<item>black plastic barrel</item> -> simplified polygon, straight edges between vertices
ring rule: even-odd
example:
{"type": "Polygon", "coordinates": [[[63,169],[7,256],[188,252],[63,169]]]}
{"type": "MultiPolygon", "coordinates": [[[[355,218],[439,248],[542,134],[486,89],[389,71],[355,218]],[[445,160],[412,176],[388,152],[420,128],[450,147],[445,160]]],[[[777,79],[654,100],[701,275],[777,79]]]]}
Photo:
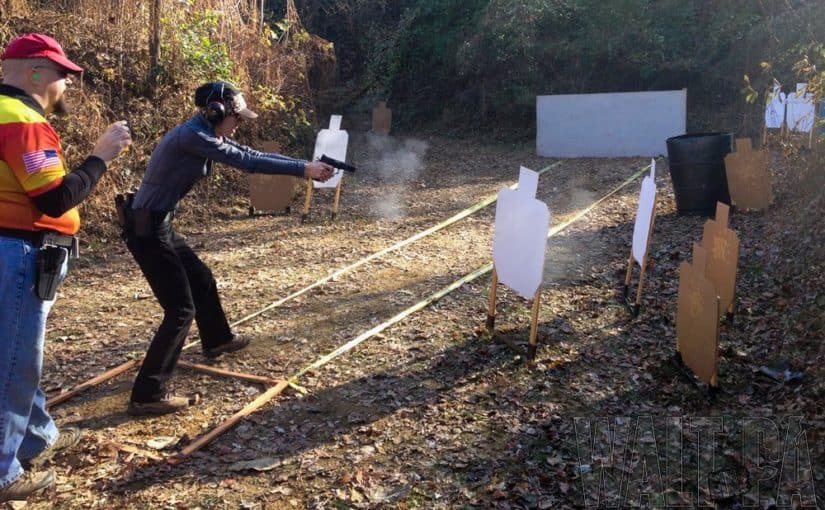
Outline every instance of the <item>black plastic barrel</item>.
{"type": "Polygon", "coordinates": [[[732,151],[732,133],[691,133],[666,139],[670,171],[678,214],[683,215],[691,215],[714,216],[717,200],[730,205],[730,198],[727,183],[724,159],[726,155],[732,151]]]}

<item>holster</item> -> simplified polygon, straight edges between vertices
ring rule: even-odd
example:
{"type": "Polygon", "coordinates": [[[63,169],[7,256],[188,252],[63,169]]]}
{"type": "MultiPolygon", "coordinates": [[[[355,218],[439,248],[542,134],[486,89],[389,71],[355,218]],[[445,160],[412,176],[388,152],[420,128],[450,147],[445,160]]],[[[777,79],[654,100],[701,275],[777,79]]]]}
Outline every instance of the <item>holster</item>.
{"type": "Polygon", "coordinates": [[[115,195],[115,203],[118,223],[122,228],[126,228],[126,209],[130,209],[134,198],[135,192],[128,192],[126,193],[119,193],[115,195]]]}
{"type": "Polygon", "coordinates": [[[161,227],[171,221],[174,215],[174,211],[164,212],[153,211],[148,209],[136,209],[132,207],[134,196],[134,192],[129,192],[115,195],[115,204],[117,211],[118,222],[123,229],[125,234],[137,237],[148,237],[153,235],[161,227]]]}
{"type": "Polygon", "coordinates": [[[41,300],[48,301],[55,299],[56,291],[61,281],[60,274],[62,267],[68,256],[68,249],[64,247],[51,245],[43,245],[38,249],[36,259],[36,265],[37,275],[35,285],[36,293],[41,300]]]}

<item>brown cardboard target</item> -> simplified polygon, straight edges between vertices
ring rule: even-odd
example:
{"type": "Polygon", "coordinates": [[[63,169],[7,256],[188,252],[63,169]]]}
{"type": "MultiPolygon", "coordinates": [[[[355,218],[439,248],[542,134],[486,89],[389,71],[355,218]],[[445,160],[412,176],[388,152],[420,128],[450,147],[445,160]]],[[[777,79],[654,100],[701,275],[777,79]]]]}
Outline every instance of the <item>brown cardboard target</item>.
{"type": "Polygon", "coordinates": [[[693,255],[693,263],[681,262],[680,269],[676,327],[677,335],[677,350],[685,363],[701,381],[712,386],[716,386],[718,374],[718,299],[712,283],[705,275],[706,251],[698,244],[694,242],[693,255]]]}
{"type": "Polygon", "coordinates": [[[703,236],[701,244],[707,254],[706,275],[713,285],[719,298],[719,310],[720,316],[733,308],[739,252],[739,240],[735,232],[728,227],[729,206],[720,202],[717,205],[716,219],[706,221],[703,231],[703,236]]]}
{"type": "MultiPolygon", "coordinates": [[[[284,211],[290,206],[296,194],[296,185],[298,181],[295,177],[287,175],[273,175],[250,173],[248,177],[250,198],[250,205],[255,209],[263,211],[284,211]]],[[[279,144],[274,141],[265,141],[260,144],[261,152],[278,153],[280,149],[279,144]]]]}
{"type": "Polygon", "coordinates": [[[389,135],[391,128],[392,114],[392,110],[386,107],[386,101],[380,101],[377,106],[372,109],[372,133],[383,135],[389,135]]]}
{"type": "Polygon", "coordinates": [[[737,152],[725,156],[725,163],[728,186],[732,201],[741,209],[764,209],[769,206],[771,198],[771,181],[768,169],[768,154],[764,151],[753,151],[751,139],[745,138],[736,140],[737,152]]]}

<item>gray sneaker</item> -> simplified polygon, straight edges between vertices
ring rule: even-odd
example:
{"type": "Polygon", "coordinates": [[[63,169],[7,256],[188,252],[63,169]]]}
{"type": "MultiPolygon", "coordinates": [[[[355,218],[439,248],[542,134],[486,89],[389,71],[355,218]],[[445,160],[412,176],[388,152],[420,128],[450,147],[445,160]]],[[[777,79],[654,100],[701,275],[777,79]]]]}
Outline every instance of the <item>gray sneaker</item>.
{"type": "Polygon", "coordinates": [[[26,472],[12,484],[0,490],[0,502],[11,501],[26,500],[29,496],[41,491],[52,486],[55,482],[55,475],[54,471],[48,471],[44,473],[38,473],[26,472]]]}
{"type": "Polygon", "coordinates": [[[127,409],[127,413],[132,416],[164,415],[179,411],[191,405],[198,404],[201,395],[197,394],[191,397],[184,397],[171,394],[166,394],[163,398],[157,401],[143,403],[131,401],[127,409]]]}
{"type": "Polygon", "coordinates": [[[42,467],[46,462],[50,461],[57,452],[73,447],[79,443],[83,434],[80,429],[76,427],[67,427],[61,430],[57,440],[49,447],[31,459],[19,459],[25,470],[42,467]]]}
{"type": "Polygon", "coordinates": [[[218,358],[223,354],[238,351],[243,349],[249,345],[250,341],[248,338],[236,336],[231,341],[209,349],[205,349],[203,352],[205,357],[212,359],[218,358]]]}

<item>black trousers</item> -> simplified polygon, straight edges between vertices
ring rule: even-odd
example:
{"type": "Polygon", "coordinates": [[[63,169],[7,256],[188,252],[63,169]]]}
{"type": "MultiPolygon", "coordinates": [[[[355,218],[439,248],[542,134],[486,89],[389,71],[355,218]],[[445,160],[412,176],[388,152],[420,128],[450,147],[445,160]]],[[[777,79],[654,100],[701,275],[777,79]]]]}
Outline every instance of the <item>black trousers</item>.
{"type": "Polygon", "coordinates": [[[150,402],[160,400],[166,393],[166,384],[176,365],[193,319],[197,322],[203,349],[213,348],[233,340],[233,335],[220,302],[216,283],[211,271],[197,256],[181,236],[175,232],[170,222],[158,226],[150,237],[139,237],[127,230],[123,236],[127,246],[142,271],[164,312],[163,319],[150,345],[133,387],[131,400],[135,402],[150,402]]]}

